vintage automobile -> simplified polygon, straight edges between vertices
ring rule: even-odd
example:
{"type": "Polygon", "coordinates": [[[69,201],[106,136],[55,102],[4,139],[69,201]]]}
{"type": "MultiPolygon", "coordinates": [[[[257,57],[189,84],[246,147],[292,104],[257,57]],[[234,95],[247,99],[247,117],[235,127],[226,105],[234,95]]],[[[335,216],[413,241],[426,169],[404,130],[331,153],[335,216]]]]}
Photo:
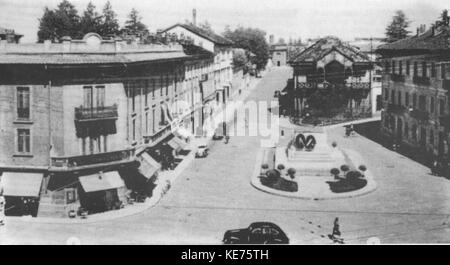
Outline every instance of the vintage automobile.
{"type": "Polygon", "coordinates": [[[198,158],[204,157],[208,156],[209,152],[209,149],[207,145],[199,145],[196,152],[195,157],[198,158]]]}
{"type": "Polygon", "coordinates": [[[223,242],[225,244],[289,244],[289,239],[280,227],[275,224],[268,222],[254,222],[247,228],[231,230],[226,231],[224,235],[223,242]]]}

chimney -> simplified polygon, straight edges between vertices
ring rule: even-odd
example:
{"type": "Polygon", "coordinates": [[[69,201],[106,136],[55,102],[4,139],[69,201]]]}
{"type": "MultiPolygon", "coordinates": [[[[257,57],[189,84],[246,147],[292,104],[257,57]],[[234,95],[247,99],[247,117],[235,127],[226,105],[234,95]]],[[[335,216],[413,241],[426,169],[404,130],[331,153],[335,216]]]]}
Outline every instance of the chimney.
{"type": "Polygon", "coordinates": [[[194,26],[197,26],[197,24],[196,21],[197,23],[196,18],[197,20],[196,15],[196,9],[193,9],[192,14],[193,12],[193,21],[192,22],[194,26]]]}
{"type": "Polygon", "coordinates": [[[71,41],[71,37],[67,36],[64,36],[62,39],[63,48],[63,52],[70,52],[71,41]]]}

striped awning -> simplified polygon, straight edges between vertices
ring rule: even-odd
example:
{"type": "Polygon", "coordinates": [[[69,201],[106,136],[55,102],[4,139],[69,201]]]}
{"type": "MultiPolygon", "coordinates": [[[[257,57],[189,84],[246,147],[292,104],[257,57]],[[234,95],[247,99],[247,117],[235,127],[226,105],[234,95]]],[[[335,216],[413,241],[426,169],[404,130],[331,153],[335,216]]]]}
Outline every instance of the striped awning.
{"type": "Polygon", "coordinates": [[[144,152],[142,154],[138,156],[138,160],[140,161],[140,166],[138,169],[141,174],[148,179],[150,179],[161,167],[161,165],[152,158],[148,153],[144,152]]]}
{"type": "Polygon", "coordinates": [[[124,182],[121,178],[117,171],[110,171],[112,172],[101,173],[97,173],[97,174],[79,177],[79,180],[85,192],[93,192],[97,191],[115,189],[120,188],[125,186],[124,182]]]}
{"type": "Polygon", "coordinates": [[[43,173],[33,173],[11,172],[4,172],[1,178],[1,184],[4,190],[3,195],[6,196],[31,197],[39,197],[39,195],[43,178],[43,173]]]}

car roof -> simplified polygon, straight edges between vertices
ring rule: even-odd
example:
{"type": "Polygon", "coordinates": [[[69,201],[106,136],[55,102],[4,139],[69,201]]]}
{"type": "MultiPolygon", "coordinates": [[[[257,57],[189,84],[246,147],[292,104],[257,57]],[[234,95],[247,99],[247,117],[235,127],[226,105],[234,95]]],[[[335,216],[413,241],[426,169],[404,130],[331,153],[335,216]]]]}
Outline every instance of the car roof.
{"type": "Polygon", "coordinates": [[[252,223],[249,227],[271,227],[276,228],[280,230],[282,230],[279,226],[273,223],[269,222],[256,222],[252,223]]]}

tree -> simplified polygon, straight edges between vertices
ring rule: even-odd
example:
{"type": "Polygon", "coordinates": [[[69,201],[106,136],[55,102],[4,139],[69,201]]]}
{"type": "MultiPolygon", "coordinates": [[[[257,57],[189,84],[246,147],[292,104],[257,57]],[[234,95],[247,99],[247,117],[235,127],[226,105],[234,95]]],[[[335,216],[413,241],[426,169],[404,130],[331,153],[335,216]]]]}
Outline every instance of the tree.
{"type": "Polygon", "coordinates": [[[403,11],[399,10],[398,10],[393,17],[392,22],[387,26],[386,31],[387,42],[391,43],[404,38],[408,37],[410,31],[407,30],[410,24],[410,22],[406,17],[403,11]]]}
{"type": "Polygon", "coordinates": [[[212,27],[210,23],[206,20],[204,22],[199,24],[198,27],[204,30],[209,33],[213,33],[214,31],[213,32],[212,27]]]}
{"type": "Polygon", "coordinates": [[[91,3],[93,2],[89,2],[87,7],[82,17],[81,18],[80,25],[80,29],[81,35],[84,35],[90,32],[94,32],[100,34],[101,34],[102,18],[102,16],[96,11],[96,7],[91,3]]]}
{"type": "Polygon", "coordinates": [[[55,42],[59,40],[65,36],[69,36],[72,38],[80,38],[80,33],[79,29],[80,25],[80,18],[76,9],[73,4],[66,0],[63,0],[57,7],[55,10],[51,11],[47,7],[44,9],[44,13],[43,17],[39,20],[40,22],[38,34],[38,41],[42,42],[47,39],[49,39],[55,42]]]}
{"type": "Polygon", "coordinates": [[[137,10],[133,8],[128,16],[128,20],[125,23],[125,25],[123,29],[123,32],[130,35],[141,35],[146,32],[148,32],[148,29],[146,25],[141,22],[142,18],[139,14],[137,10]]]}
{"type": "Polygon", "coordinates": [[[102,36],[111,36],[118,35],[119,33],[119,25],[116,14],[112,8],[111,2],[107,1],[103,9],[101,25],[100,26],[100,30],[99,34],[102,36]]]}
{"type": "Polygon", "coordinates": [[[248,58],[246,54],[245,50],[241,49],[234,49],[233,54],[233,63],[234,67],[239,68],[244,67],[246,66],[248,62],[248,58]]]}
{"type": "Polygon", "coordinates": [[[278,40],[278,44],[285,44],[285,39],[283,38],[279,38],[278,40]]]}
{"type": "Polygon", "coordinates": [[[249,51],[256,55],[252,60],[252,63],[256,64],[257,70],[264,69],[267,63],[269,56],[269,46],[266,39],[266,34],[263,30],[256,28],[245,28],[240,26],[234,30],[232,30],[228,27],[225,29],[224,36],[234,42],[234,48],[241,48],[249,51]]]}

